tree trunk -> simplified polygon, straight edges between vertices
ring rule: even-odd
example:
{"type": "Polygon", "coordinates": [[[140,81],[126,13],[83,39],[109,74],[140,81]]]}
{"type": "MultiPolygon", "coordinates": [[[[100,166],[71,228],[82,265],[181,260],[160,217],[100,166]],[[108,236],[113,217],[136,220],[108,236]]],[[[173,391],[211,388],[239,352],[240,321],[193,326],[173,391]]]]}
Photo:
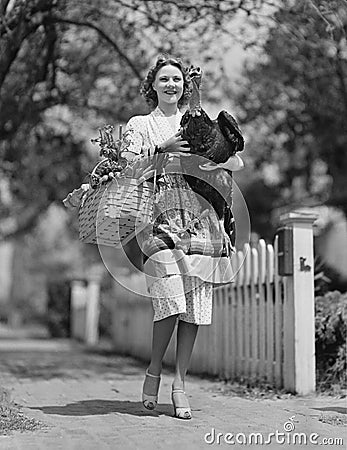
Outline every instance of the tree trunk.
{"type": "MultiPolygon", "coordinates": [[[[50,13],[53,7],[54,0],[29,0],[25,2],[16,1],[10,11],[4,15],[2,22],[0,24],[0,37],[2,42],[0,49],[0,90],[10,70],[12,64],[16,58],[24,40],[40,26],[44,23],[45,17],[45,13],[50,13]]],[[[7,6],[6,2],[1,4],[1,9],[7,6]]]]}

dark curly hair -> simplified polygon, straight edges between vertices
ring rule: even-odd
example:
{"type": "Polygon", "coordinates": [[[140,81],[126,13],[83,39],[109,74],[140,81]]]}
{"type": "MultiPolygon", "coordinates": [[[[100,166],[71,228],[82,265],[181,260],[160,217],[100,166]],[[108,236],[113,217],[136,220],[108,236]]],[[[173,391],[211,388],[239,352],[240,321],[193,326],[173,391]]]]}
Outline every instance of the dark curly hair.
{"type": "Polygon", "coordinates": [[[150,68],[148,72],[146,77],[142,83],[140,91],[151,108],[154,109],[157,107],[158,103],[157,93],[153,88],[153,83],[158,72],[161,68],[167,65],[171,65],[177,67],[181,72],[183,76],[183,93],[181,97],[178,102],[178,107],[180,108],[188,103],[189,98],[192,92],[192,85],[191,80],[189,74],[189,68],[184,66],[181,60],[167,55],[162,55],[157,58],[156,64],[150,68]]]}

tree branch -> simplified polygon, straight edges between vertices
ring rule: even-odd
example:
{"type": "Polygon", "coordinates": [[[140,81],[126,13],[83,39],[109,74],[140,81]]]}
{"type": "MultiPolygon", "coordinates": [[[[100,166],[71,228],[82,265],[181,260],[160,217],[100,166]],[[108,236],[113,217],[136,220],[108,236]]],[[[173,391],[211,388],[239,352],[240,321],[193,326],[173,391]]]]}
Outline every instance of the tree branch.
{"type": "Polygon", "coordinates": [[[12,64],[16,58],[24,40],[31,34],[35,32],[42,24],[47,13],[50,13],[55,4],[55,0],[46,1],[42,0],[38,0],[34,2],[18,2],[13,9],[11,9],[4,21],[0,22],[0,34],[3,42],[0,48],[0,88],[1,88],[6,77],[10,70],[12,64]]]}
{"type": "Polygon", "coordinates": [[[11,0],[0,0],[0,12],[3,16],[6,12],[6,10],[8,5],[10,1],[11,0]]]}
{"type": "Polygon", "coordinates": [[[199,2],[195,0],[186,1],[172,0],[147,0],[147,3],[160,3],[164,5],[170,4],[180,10],[194,10],[199,11],[203,10],[208,10],[211,12],[223,12],[223,14],[233,13],[239,9],[242,9],[250,13],[255,10],[259,9],[265,5],[273,6],[273,2],[266,0],[253,0],[252,4],[247,7],[246,8],[244,0],[234,0],[224,1],[214,0],[210,1],[202,0],[199,2]],[[227,6],[228,8],[221,9],[221,6],[227,6]]]}
{"type": "Polygon", "coordinates": [[[152,15],[148,14],[148,12],[143,9],[142,10],[139,6],[138,8],[134,8],[133,5],[130,5],[126,3],[121,0],[117,0],[117,4],[118,4],[125,8],[130,9],[133,11],[136,11],[142,14],[153,24],[164,29],[168,32],[172,32],[177,31],[177,27],[170,27],[170,28],[165,25],[165,23],[161,22],[153,17],[152,15]]]}
{"type": "Polygon", "coordinates": [[[48,22],[65,23],[85,27],[93,29],[98,32],[98,34],[110,44],[115,50],[122,59],[126,62],[133,72],[137,78],[141,81],[143,77],[134,64],[128,57],[119,47],[117,43],[100,28],[92,23],[87,21],[81,21],[70,19],[61,18],[56,16],[52,16],[47,20],[48,22]]]}
{"type": "Polygon", "coordinates": [[[340,57],[341,53],[341,49],[340,46],[337,46],[336,61],[336,68],[338,77],[340,84],[346,115],[347,113],[347,95],[346,78],[344,72],[344,68],[342,62],[342,58],[340,57]]]}
{"type": "Polygon", "coordinates": [[[310,5],[311,5],[316,12],[319,17],[324,21],[326,25],[326,29],[329,33],[332,39],[333,39],[333,32],[334,26],[325,16],[321,11],[315,4],[313,1],[314,0],[309,0],[310,5]]]}

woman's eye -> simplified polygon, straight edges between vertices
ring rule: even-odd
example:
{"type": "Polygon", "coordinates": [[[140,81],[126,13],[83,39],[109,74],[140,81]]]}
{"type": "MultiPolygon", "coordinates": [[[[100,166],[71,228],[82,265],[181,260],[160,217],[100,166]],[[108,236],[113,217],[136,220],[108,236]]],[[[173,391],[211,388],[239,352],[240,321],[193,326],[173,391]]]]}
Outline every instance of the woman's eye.
{"type": "MultiPolygon", "coordinates": [[[[168,81],[168,77],[161,77],[158,79],[162,82],[166,82],[168,81]]],[[[178,77],[176,77],[172,80],[175,82],[179,82],[182,81],[182,78],[178,77]]]]}

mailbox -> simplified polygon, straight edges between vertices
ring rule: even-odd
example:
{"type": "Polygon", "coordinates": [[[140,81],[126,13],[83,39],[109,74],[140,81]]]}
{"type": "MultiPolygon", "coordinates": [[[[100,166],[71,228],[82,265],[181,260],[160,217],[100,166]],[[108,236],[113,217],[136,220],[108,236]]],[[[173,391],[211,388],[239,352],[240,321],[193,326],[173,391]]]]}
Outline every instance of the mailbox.
{"type": "Polygon", "coordinates": [[[277,233],[278,237],[278,271],[279,275],[284,276],[293,275],[293,228],[289,227],[283,227],[278,229],[277,233]]]}

